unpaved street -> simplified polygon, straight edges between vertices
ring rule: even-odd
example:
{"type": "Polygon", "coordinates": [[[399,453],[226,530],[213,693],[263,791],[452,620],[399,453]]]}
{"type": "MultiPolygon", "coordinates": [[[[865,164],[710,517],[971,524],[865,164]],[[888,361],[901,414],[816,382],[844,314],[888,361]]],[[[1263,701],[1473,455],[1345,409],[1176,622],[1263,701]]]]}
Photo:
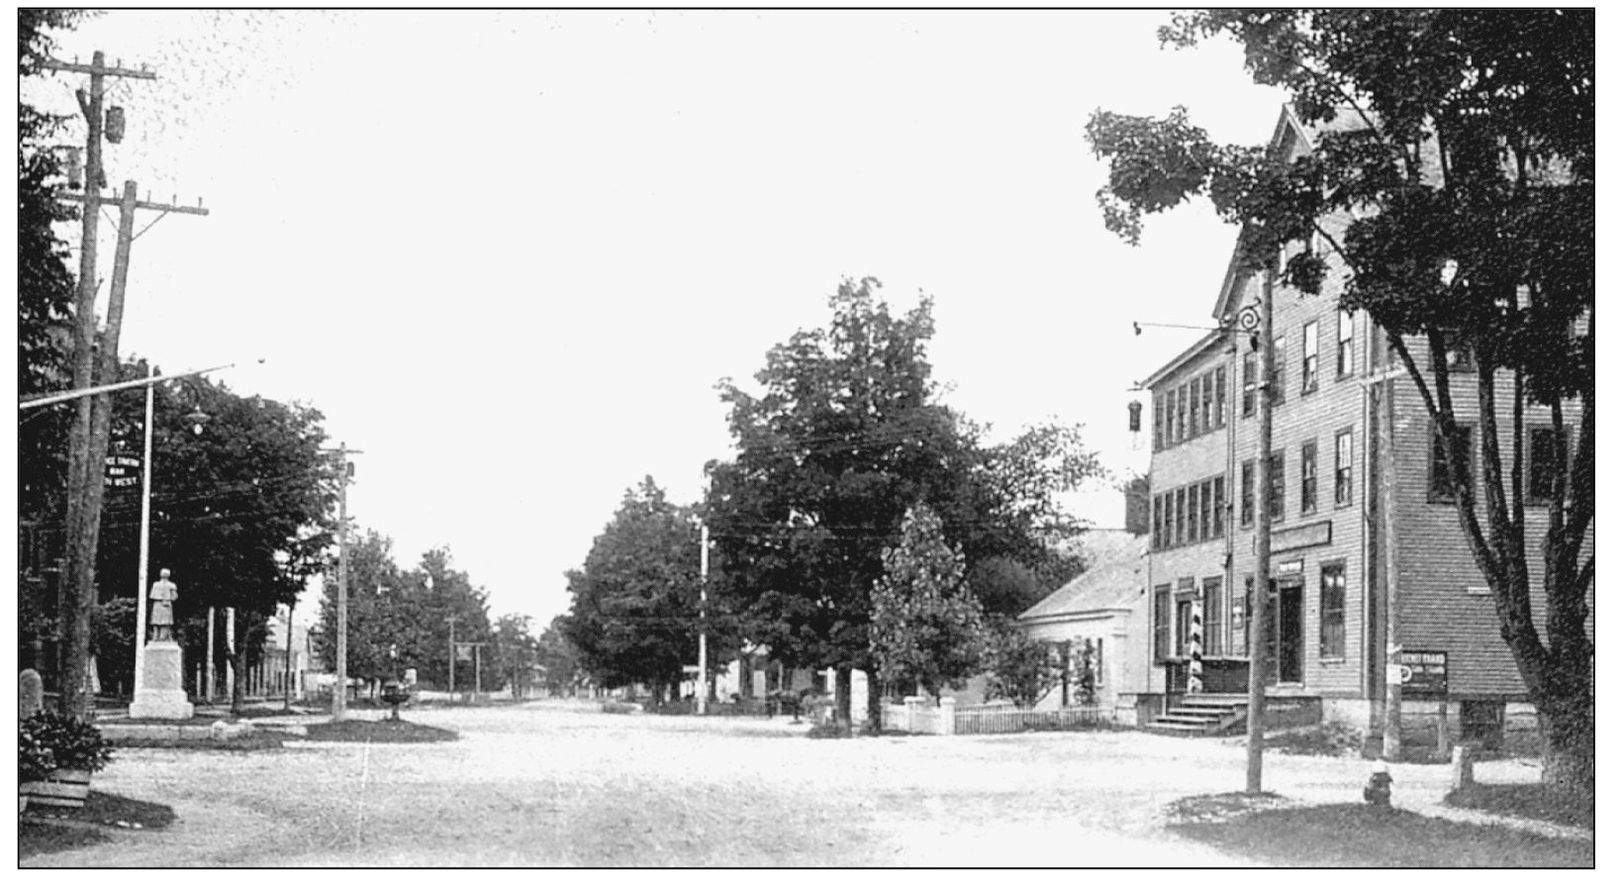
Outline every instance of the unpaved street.
{"type": "MultiPolygon", "coordinates": [[[[1161,807],[1178,796],[1241,789],[1244,751],[1230,742],[1167,738],[1130,731],[965,737],[906,737],[812,740],[788,721],[604,715],[593,704],[548,702],[513,707],[413,711],[406,718],[461,732],[456,743],[402,745],[303,744],[278,750],[241,753],[128,749],[94,781],[98,790],[173,805],[180,820],[164,831],[115,831],[112,844],[30,860],[28,866],[279,866],[283,865],[634,866],[1129,866],[1234,865],[1238,860],[1162,833],[1161,807]]],[[[1363,761],[1282,756],[1267,755],[1266,788],[1305,801],[1358,801],[1369,767],[1363,761]]],[[[1433,812],[1449,772],[1445,766],[1397,768],[1395,803],[1433,812]]],[[[1491,780],[1531,780],[1533,767],[1503,762],[1479,773],[1491,780]]]]}

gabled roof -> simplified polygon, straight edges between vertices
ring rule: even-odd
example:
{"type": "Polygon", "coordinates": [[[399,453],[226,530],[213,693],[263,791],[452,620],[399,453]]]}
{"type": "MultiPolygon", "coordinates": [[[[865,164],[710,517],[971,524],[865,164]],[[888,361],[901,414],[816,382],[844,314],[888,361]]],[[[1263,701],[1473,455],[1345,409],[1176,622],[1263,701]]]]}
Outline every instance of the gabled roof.
{"type": "Polygon", "coordinates": [[[1145,583],[1147,537],[1116,530],[1091,530],[1083,535],[1083,547],[1087,560],[1087,570],[1021,614],[1018,619],[1024,622],[1082,613],[1126,609],[1135,601],[1145,583]]]}

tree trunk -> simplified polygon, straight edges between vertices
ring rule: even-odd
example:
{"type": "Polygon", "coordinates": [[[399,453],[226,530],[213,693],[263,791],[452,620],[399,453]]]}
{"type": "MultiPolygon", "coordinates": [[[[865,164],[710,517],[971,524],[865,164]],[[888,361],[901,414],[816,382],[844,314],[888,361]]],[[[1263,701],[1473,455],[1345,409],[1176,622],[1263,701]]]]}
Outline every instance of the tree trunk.
{"type": "Polygon", "coordinates": [[[882,733],[882,712],[884,700],[882,684],[874,674],[868,673],[867,710],[867,720],[863,729],[869,734],[876,735],[882,733]]]}
{"type": "Polygon", "coordinates": [[[836,669],[834,687],[835,709],[835,721],[839,727],[846,731],[851,728],[852,715],[851,711],[852,691],[852,668],[843,666],[836,669]]]}
{"type": "Polygon", "coordinates": [[[1565,694],[1542,696],[1536,703],[1538,724],[1543,742],[1543,760],[1542,783],[1551,788],[1590,799],[1594,797],[1595,714],[1593,697],[1588,691],[1577,684],[1565,694]]]}

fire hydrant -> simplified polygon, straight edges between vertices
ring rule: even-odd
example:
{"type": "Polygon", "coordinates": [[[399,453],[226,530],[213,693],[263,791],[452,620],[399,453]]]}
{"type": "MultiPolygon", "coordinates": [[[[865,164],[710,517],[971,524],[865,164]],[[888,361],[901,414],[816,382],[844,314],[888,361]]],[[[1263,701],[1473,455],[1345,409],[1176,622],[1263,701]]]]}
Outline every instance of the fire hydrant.
{"type": "Polygon", "coordinates": [[[1368,784],[1363,791],[1363,795],[1366,802],[1371,805],[1383,807],[1388,807],[1390,803],[1392,778],[1384,761],[1378,759],[1373,766],[1373,771],[1368,784]]]}

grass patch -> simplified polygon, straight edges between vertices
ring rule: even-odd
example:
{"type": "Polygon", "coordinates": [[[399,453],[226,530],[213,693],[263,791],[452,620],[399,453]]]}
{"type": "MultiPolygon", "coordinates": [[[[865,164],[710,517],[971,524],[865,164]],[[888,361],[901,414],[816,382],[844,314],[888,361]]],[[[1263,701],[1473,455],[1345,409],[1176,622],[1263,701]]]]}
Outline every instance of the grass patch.
{"type": "Polygon", "coordinates": [[[217,740],[210,738],[162,739],[149,739],[117,741],[118,750],[136,750],[153,748],[223,752],[241,752],[281,748],[290,736],[284,732],[256,730],[225,740],[217,740]]]}
{"type": "Polygon", "coordinates": [[[1337,721],[1305,728],[1289,730],[1265,735],[1265,746],[1285,754],[1323,756],[1351,756],[1360,754],[1363,738],[1358,731],[1337,721]]]}
{"type": "Polygon", "coordinates": [[[31,804],[24,814],[26,818],[68,820],[105,826],[139,829],[161,829],[169,826],[176,818],[172,808],[166,805],[128,798],[116,794],[92,790],[82,807],[72,808],[31,804]]]}
{"type": "Polygon", "coordinates": [[[37,820],[30,820],[26,814],[19,820],[18,845],[18,861],[24,860],[35,856],[75,850],[106,841],[110,838],[104,833],[96,829],[58,824],[37,820]]]}
{"type": "Polygon", "coordinates": [[[1537,783],[1527,784],[1480,784],[1449,794],[1445,800],[1446,804],[1496,814],[1594,829],[1594,805],[1591,799],[1558,791],[1537,783]]]}
{"type": "Polygon", "coordinates": [[[402,720],[383,719],[379,721],[355,720],[306,726],[307,740],[315,741],[381,743],[419,743],[452,741],[458,739],[458,734],[450,730],[417,724],[402,720]]]}
{"type": "Polygon", "coordinates": [[[1286,866],[1409,867],[1594,867],[1594,843],[1586,841],[1551,838],[1498,826],[1461,823],[1403,811],[1360,804],[1268,808],[1219,819],[1169,824],[1168,829],[1178,835],[1237,855],[1286,866]]]}
{"type": "Polygon", "coordinates": [[[77,808],[31,805],[19,819],[18,844],[18,860],[34,856],[75,850],[107,841],[110,837],[98,827],[139,830],[166,828],[174,822],[175,814],[169,806],[92,790],[84,806],[77,808]]]}

